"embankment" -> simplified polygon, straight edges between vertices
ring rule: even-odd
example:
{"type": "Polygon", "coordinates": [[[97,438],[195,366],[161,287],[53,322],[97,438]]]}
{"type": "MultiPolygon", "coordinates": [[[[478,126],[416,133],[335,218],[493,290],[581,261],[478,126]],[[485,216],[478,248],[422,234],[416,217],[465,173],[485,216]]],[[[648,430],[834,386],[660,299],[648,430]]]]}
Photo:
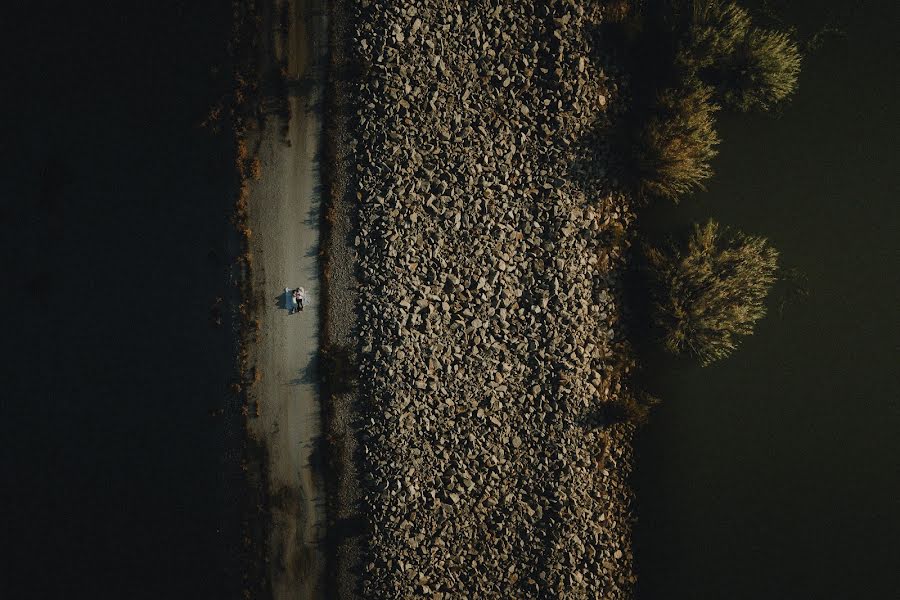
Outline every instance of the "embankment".
{"type": "Polygon", "coordinates": [[[352,248],[358,254],[360,395],[364,427],[360,435],[367,518],[372,530],[364,549],[362,590],[364,598],[626,598],[633,584],[629,474],[631,462],[630,426],[606,422],[603,407],[627,394],[628,368],[620,315],[619,287],[627,242],[622,234],[634,220],[628,197],[614,191],[605,173],[610,151],[595,133],[623,109],[617,86],[591,42],[591,30],[603,17],[594,3],[545,1],[504,6],[485,0],[460,4],[437,1],[363,0],[352,3],[351,28],[359,73],[353,90],[356,107],[352,139],[358,225],[352,248]]]}

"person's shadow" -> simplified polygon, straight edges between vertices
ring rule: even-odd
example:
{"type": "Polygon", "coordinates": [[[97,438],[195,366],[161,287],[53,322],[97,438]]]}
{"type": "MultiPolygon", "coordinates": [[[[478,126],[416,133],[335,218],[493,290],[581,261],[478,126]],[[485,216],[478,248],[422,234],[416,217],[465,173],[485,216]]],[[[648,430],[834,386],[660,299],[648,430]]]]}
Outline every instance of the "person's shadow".
{"type": "Polygon", "coordinates": [[[293,307],[290,293],[290,289],[285,291],[283,291],[274,298],[273,304],[276,308],[291,311],[293,307]]]}

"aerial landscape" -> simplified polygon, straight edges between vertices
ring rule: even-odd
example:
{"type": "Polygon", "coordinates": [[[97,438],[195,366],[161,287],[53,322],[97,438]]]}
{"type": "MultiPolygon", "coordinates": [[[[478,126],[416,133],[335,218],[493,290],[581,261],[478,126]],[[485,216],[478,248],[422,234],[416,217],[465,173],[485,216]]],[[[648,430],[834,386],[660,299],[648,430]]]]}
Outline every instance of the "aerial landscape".
{"type": "Polygon", "coordinates": [[[900,536],[900,414],[897,360],[897,112],[895,4],[764,0],[174,0],[157,4],[127,1],[90,10],[67,3],[25,3],[10,10],[7,70],[3,257],[8,276],[4,411],[4,598],[380,599],[626,599],[891,598],[900,593],[896,543],[900,536]]]}

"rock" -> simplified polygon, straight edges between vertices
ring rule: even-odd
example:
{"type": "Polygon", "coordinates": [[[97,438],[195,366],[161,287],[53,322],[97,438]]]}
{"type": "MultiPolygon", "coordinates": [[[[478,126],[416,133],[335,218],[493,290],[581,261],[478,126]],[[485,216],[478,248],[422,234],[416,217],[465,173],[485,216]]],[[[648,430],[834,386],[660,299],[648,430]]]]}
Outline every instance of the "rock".
{"type": "Polygon", "coordinates": [[[371,531],[361,573],[366,598],[628,598],[632,583],[627,477],[631,462],[628,432],[614,427],[586,427],[582,418],[627,389],[611,368],[621,336],[616,298],[625,249],[610,232],[628,229],[633,218],[629,198],[607,191],[616,184],[606,179],[609,148],[593,147],[594,165],[579,171],[586,131],[621,114],[617,83],[602,72],[588,36],[596,11],[581,0],[549,0],[545,3],[475,3],[464,8],[434,0],[360,0],[352,23],[356,49],[367,66],[355,85],[356,118],[348,131],[357,197],[353,239],[359,277],[360,393],[366,416],[360,418],[361,479],[371,531]]]}

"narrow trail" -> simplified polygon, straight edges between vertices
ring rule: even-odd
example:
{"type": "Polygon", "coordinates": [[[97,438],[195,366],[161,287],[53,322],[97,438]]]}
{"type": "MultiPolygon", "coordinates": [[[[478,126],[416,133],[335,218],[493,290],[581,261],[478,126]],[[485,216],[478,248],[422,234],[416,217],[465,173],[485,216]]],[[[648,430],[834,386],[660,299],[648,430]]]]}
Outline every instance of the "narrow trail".
{"type": "Polygon", "coordinates": [[[259,128],[248,137],[252,155],[260,160],[261,170],[251,192],[249,222],[252,233],[254,292],[263,296],[259,313],[259,334],[254,357],[260,378],[253,391],[259,412],[250,425],[252,433],[267,447],[271,521],[268,549],[271,588],[275,599],[309,599],[322,597],[324,514],[324,496],[316,454],[321,434],[319,392],[314,370],[319,343],[319,308],[320,288],[318,264],[320,209],[319,159],[324,65],[327,58],[326,35],[327,28],[323,0],[269,0],[264,3],[260,63],[264,113],[259,128]],[[305,287],[309,302],[303,311],[289,316],[284,299],[284,288],[305,287]],[[274,73],[282,72],[286,64],[287,86],[272,85],[274,73]],[[290,108],[288,119],[280,109],[286,101],[290,108]]]}

